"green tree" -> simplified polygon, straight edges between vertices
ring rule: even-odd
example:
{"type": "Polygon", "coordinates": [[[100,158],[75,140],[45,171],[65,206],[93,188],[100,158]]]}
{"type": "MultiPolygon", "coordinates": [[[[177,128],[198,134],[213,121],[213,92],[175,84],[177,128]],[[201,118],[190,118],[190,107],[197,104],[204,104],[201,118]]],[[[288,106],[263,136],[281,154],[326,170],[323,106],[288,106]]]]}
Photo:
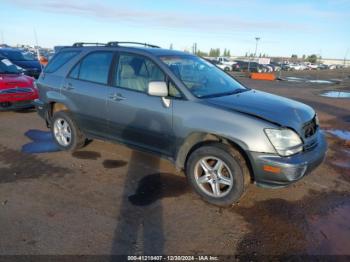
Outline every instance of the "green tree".
{"type": "Polygon", "coordinates": [[[306,60],[311,63],[316,63],[318,58],[316,54],[311,54],[313,55],[309,55],[306,60]]]}
{"type": "Polygon", "coordinates": [[[173,44],[171,42],[169,49],[172,50],[173,48],[173,44]]]}
{"type": "Polygon", "coordinates": [[[196,55],[199,56],[204,57],[208,56],[208,53],[200,51],[201,50],[197,50],[196,55]]]}
{"type": "Polygon", "coordinates": [[[209,52],[209,56],[212,57],[216,57],[220,56],[221,53],[219,48],[211,48],[209,52]]]}
{"type": "Polygon", "coordinates": [[[209,57],[214,57],[215,56],[214,51],[211,47],[209,53],[209,57]]]}

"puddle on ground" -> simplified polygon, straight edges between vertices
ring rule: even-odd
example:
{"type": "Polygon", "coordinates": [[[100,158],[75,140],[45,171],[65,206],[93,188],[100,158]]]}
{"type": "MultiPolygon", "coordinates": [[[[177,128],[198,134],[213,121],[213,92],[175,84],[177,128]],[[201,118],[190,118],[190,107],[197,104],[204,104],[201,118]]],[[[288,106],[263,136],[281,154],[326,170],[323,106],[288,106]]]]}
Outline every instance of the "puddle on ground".
{"type": "Polygon", "coordinates": [[[347,161],[343,160],[335,160],[337,161],[333,161],[333,164],[339,167],[344,168],[350,168],[350,162],[348,159],[347,161]]]}
{"type": "Polygon", "coordinates": [[[54,141],[54,140],[50,131],[34,130],[29,130],[25,133],[25,137],[26,136],[33,141],[22,146],[21,152],[26,153],[42,153],[55,152],[60,151],[59,147],[58,147],[54,141]]]}
{"type": "Polygon", "coordinates": [[[97,152],[93,151],[77,151],[72,153],[72,156],[79,159],[88,160],[96,160],[101,157],[101,154],[97,152]]]}
{"type": "Polygon", "coordinates": [[[349,254],[350,250],[350,242],[348,241],[350,234],[350,229],[347,221],[350,214],[350,196],[348,192],[331,192],[310,190],[308,195],[300,200],[294,201],[288,201],[284,199],[270,199],[257,202],[251,206],[235,206],[230,210],[240,215],[246,220],[249,231],[245,236],[240,239],[236,249],[238,255],[245,255],[249,254],[262,255],[285,255],[308,254],[317,254],[322,253],[325,248],[329,250],[336,250],[340,254],[349,254]],[[331,232],[333,228],[336,233],[341,231],[339,239],[336,239],[336,235],[331,232]],[[330,241],[324,241],[328,233],[330,241]]]}
{"type": "Polygon", "coordinates": [[[308,83],[315,84],[338,84],[340,83],[339,80],[333,79],[335,80],[327,80],[311,79],[299,77],[286,77],[284,78],[280,78],[280,80],[282,80],[290,82],[308,83]]]}
{"type": "Polygon", "coordinates": [[[129,201],[134,205],[139,206],[145,206],[153,203],[162,198],[171,197],[176,197],[185,193],[189,191],[189,187],[185,177],[176,175],[169,173],[157,173],[155,174],[147,175],[140,180],[135,194],[128,197],[129,201]]]}
{"type": "Polygon", "coordinates": [[[309,80],[306,82],[310,83],[321,84],[332,84],[336,83],[334,81],[326,80],[309,80]]]}
{"type": "MultiPolygon", "coordinates": [[[[315,232],[315,236],[319,241],[319,246],[318,250],[315,250],[316,253],[322,255],[339,255],[350,254],[350,226],[348,222],[348,218],[350,217],[350,205],[346,205],[344,206],[338,207],[329,212],[326,216],[313,216],[308,219],[309,226],[312,231],[315,232]]],[[[309,251],[313,253],[313,249],[309,251]]]]}
{"type": "Polygon", "coordinates": [[[62,177],[67,174],[71,174],[75,171],[62,167],[56,166],[48,162],[41,159],[37,158],[37,156],[32,154],[25,154],[16,150],[11,149],[0,145],[0,163],[3,165],[0,165],[0,184],[5,183],[10,183],[22,180],[31,179],[36,179],[42,177],[53,177],[57,178],[62,177]]]}
{"type": "Polygon", "coordinates": [[[337,98],[350,98],[350,92],[336,91],[329,91],[327,92],[323,93],[320,95],[324,97],[337,98]]]}
{"type": "Polygon", "coordinates": [[[342,152],[349,156],[350,156],[350,150],[346,150],[344,149],[340,151],[342,151],[342,152]]]}
{"type": "Polygon", "coordinates": [[[104,160],[103,163],[104,168],[110,169],[114,168],[118,168],[126,165],[127,163],[126,161],[120,160],[104,160]]]}
{"type": "Polygon", "coordinates": [[[350,140],[350,132],[345,130],[333,129],[329,129],[331,130],[327,130],[325,131],[341,139],[346,140],[350,140]]]}
{"type": "Polygon", "coordinates": [[[342,120],[346,122],[350,122],[350,115],[346,115],[346,116],[341,117],[342,120]]]}
{"type": "Polygon", "coordinates": [[[291,82],[304,82],[308,80],[308,79],[296,77],[286,77],[281,79],[291,82]]]}

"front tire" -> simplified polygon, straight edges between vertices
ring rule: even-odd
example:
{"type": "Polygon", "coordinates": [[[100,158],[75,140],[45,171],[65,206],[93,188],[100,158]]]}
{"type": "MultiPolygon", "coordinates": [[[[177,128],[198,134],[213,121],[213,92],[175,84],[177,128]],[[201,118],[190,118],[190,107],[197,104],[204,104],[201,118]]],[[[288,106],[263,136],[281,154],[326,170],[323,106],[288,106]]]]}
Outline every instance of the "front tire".
{"type": "Polygon", "coordinates": [[[68,111],[60,111],[53,114],[52,121],[51,130],[54,140],[58,146],[62,150],[69,151],[73,152],[80,148],[81,148],[85,145],[86,139],[85,135],[82,133],[78,127],[68,111]]]}
{"type": "Polygon", "coordinates": [[[243,194],[245,189],[245,171],[247,170],[247,166],[243,158],[240,153],[227,145],[219,143],[214,143],[200,147],[189,156],[186,166],[186,175],[189,182],[195,191],[206,201],[212,204],[220,206],[228,206],[233,204],[238,201],[243,194]]]}

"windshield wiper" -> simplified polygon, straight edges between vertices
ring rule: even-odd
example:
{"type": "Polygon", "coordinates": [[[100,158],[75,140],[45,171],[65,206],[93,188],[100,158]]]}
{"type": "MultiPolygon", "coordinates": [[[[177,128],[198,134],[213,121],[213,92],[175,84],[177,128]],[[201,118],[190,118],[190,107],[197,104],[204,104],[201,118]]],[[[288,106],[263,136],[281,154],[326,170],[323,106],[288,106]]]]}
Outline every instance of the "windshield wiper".
{"type": "Polygon", "coordinates": [[[222,93],[212,94],[199,97],[202,98],[210,98],[224,96],[232,95],[248,91],[249,90],[251,90],[247,88],[247,89],[240,88],[238,89],[237,89],[233,91],[222,93]]]}

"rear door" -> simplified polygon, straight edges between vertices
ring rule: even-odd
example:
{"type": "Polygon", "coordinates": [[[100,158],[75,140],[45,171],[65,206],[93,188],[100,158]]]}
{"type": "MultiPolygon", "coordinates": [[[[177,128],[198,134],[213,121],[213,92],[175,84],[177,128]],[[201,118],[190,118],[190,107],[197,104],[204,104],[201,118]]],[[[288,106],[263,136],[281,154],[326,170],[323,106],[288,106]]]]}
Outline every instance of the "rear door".
{"type": "Polygon", "coordinates": [[[107,96],[111,87],[108,86],[110,66],[111,66],[114,54],[112,51],[95,51],[86,55],[79,63],[75,65],[66,79],[61,90],[62,95],[66,96],[70,108],[80,128],[87,132],[96,136],[103,137],[107,131],[107,125],[106,114],[107,110],[106,103],[107,96]]]}
{"type": "Polygon", "coordinates": [[[172,113],[173,113],[172,102],[168,107],[163,103],[161,97],[150,96],[147,94],[148,84],[151,81],[165,81],[165,75],[157,65],[149,59],[139,55],[124,53],[120,53],[117,64],[114,71],[112,82],[114,86],[112,92],[109,93],[107,103],[108,110],[107,115],[109,123],[109,135],[115,139],[127,144],[147,149],[165,155],[172,155],[173,145],[172,113]]]}

